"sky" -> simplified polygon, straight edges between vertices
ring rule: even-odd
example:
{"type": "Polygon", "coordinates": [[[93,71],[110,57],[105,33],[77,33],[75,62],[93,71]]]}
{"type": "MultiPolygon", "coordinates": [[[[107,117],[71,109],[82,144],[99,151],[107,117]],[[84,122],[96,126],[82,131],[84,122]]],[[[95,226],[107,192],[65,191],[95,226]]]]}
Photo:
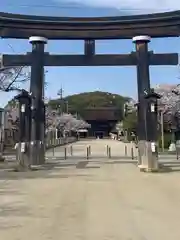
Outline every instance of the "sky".
{"type": "MultiPolygon", "coordinates": [[[[15,13],[39,15],[64,16],[103,16],[128,15],[167,11],[176,10],[180,10],[180,0],[153,0],[149,1],[145,0],[39,0],[38,3],[34,0],[6,0],[1,3],[1,11],[15,13]]],[[[137,90],[136,67],[52,67],[46,69],[46,79],[48,85],[45,91],[45,96],[49,98],[56,98],[58,90],[63,86],[64,96],[82,92],[99,90],[102,91],[110,92],[132,97],[136,99],[137,95],[137,90]]],[[[180,82],[180,66],[159,66],[155,67],[150,67],[150,73],[151,85],[162,84],[166,83],[171,84],[175,84],[180,82]]],[[[96,53],[129,53],[134,50],[134,45],[131,40],[98,40],[96,43],[96,53]]],[[[83,41],[60,41],[48,41],[46,48],[47,52],[59,54],[83,54],[83,41]]],[[[166,53],[175,52],[180,53],[180,38],[167,38],[165,39],[153,39],[149,45],[149,50],[153,50],[156,53],[166,53]]],[[[25,53],[31,50],[31,46],[27,40],[0,39],[0,52],[12,54],[25,53]]],[[[4,93],[0,92],[0,107],[5,106],[15,93],[4,93]]]]}

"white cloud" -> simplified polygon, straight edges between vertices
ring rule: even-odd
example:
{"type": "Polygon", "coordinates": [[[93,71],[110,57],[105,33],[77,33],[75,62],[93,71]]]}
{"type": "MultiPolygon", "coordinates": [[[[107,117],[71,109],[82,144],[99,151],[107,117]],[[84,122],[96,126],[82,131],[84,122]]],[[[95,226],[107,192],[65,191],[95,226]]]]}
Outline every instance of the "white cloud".
{"type": "MultiPolygon", "coordinates": [[[[129,9],[130,10],[148,10],[152,12],[159,11],[167,11],[176,10],[180,9],[180,0],[63,0],[64,3],[74,3],[81,4],[93,7],[98,7],[115,8],[119,10],[129,9]]],[[[62,0],[54,0],[54,1],[63,3],[62,2],[62,0]]]]}

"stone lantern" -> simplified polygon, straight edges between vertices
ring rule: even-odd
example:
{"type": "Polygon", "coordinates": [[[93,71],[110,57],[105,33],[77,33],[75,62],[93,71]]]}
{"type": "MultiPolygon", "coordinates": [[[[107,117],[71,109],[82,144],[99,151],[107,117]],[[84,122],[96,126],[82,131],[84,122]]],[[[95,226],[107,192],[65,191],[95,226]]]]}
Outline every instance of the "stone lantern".
{"type": "Polygon", "coordinates": [[[20,94],[15,97],[19,102],[19,138],[15,148],[16,148],[17,154],[16,156],[19,163],[19,167],[26,169],[30,167],[31,163],[30,162],[30,154],[29,150],[31,135],[30,136],[31,128],[31,97],[29,93],[25,90],[22,90],[20,94]]]}
{"type": "Polygon", "coordinates": [[[148,160],[148,168],[152,171],[157,171],[158,169],[158,143],[157,145],[158,139],[158,99],[162,98],[160,97],[162,96],[154,92],[154,89],[150,89],[150,92],[144,92],[144,98],[148,101],[147,104],[148,107],[147,108],[146,117],[146,122],[147,126],[146,131],[148,132],[147,135],[148,137],[149,135],[149,139],[147,139],[147,142],[151,143],[150,144],[149,148],[147,150],[147,155],[149,155],[148,160]]]}

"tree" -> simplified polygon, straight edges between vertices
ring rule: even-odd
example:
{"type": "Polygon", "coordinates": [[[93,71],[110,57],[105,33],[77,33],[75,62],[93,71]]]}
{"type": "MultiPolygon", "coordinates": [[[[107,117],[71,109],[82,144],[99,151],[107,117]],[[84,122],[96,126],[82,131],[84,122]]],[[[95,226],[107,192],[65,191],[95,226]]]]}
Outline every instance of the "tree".
{"type": "Polygon", "coordinates": [[[133,112],[128,113],[126,117],[124,118],[123,122],[123,126],[124,130],[126,130],[130,132],[135,131],[136,133],[137,127],[137,112],[135,111],[131,111],[133,112]]]}
{"type": "Polygon", "coordinates": [[[3,91],[7,91],[5,92],[17,90],[18,91],[21,89],[21,85],[26,82],[30,80],[30,72],[28,67],[24,67],[21,66],[17,67],[10,67],[0,68],[0,90],[3,91]]]}
{"type": "MultiPolygon", "coordinates": [[[[85,111],[87,108],[92,108],[92,107],[96,108],[107,107],[115,107],[121,110],[123,109],[123,107],[124,103],[130,100],[130,98],[121,96],[121,95],[104,92],[97,91],[93,92],[87,92],[79,94],[68,96],[63,99],[63,103],[68,102],[68,107],[69,111],[73,114],[78,113],[83,117],[84,117],[85,111]]],[[[48,105],[53,109],[58,109],[60,105],[61,99],[55,99],[50,101],[49,101],[48,105]]]]}
{"type": "Polygon", "coordinates": [[[155,88],[155,92],[161,95],[161,97],[158,101],[158,109],[160,112],[161,110],[163,114],[164,124],[164,129],[168,131],[172,128],[173,125],[177,125],[177,121],[180,120],[180,113],[179,115],[180,107],[180,85],[174,85],[162,84],[164,85],[160,85],[155,88]]]}

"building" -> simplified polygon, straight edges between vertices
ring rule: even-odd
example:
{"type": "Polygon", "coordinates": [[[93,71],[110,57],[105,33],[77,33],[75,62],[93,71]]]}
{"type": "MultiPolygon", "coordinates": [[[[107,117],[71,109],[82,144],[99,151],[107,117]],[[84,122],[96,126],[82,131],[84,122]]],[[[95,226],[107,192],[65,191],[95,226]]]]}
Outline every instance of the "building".
{"type": "Polygon", "coordinates": [[[115,126],[118,121],[122,120],[123,115],[121,109],[114,107],[101,107],[95,108],[97,107],[92,107],[86,109],[83,117],[85,121],[87,121],[90,125],[91,123],[91,127],[89,130],[89,136],[93,136],[95,137],[99,136],[100,138],[109,136],[109,133],[115,129],[115,126]]]}

